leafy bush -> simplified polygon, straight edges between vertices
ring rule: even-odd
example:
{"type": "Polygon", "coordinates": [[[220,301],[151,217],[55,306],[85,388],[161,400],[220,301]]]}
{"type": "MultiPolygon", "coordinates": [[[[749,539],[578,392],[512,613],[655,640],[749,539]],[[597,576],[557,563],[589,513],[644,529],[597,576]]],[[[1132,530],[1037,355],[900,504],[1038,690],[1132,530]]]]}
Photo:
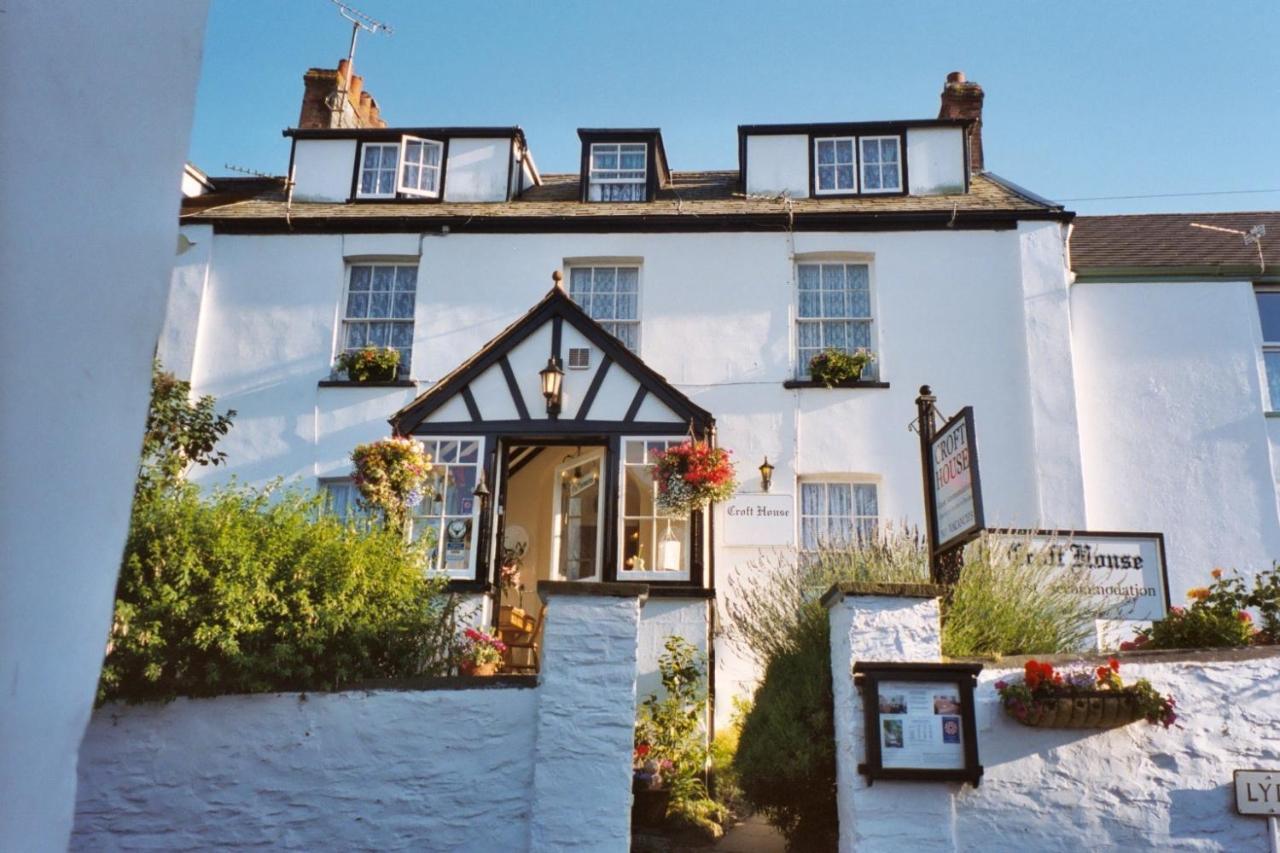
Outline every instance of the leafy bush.
{"type": "Polygon", "coordinates": [[[662,694],[651,694],[641,703],[636,726],[636,753],[659,770],[664,786],[671,792],[666,821],[675,828],[691,830],[709,839],[716,839],[724,833],[721,824],[727,817],[725,809],[708,796],[705,779],[709,754],[703,722],[706,705],[706,657],[681,636],[669,636],[659,660],[659,668],[663,689],[662,694]]]}
{"type": "Polygon", "coordinates": [[[1222,569],[1216,567],[1211,574],[1213,579],[1209,586],[1192,588],[1187,594],[1192,603],[1186,607],[1172,607],[1166,618],[1156,622],[1149,628],[1139,630],[1133,640],[1122,644],[1121,649],[1173,649],[1235,647],[1274,642],[1280,637],[1280,570],[1274,564],[1272,569],[1260,572],[1255,577],[1252,591],[1247,589],[1243,579],[1237,573],[1227,577],[1222,569]],[[1256,607],[1262,616],[1262,629],[1256,628],[1249,610],[1256,607]]]}
{"type": "MultiPolygon", "coordinates": [[[[825,547],[790,560],[783,558],[761,566],[748,583],[732,583],[726,606],[728,637],[765,667],[764,678],[744,723],[734,764],[745,799],[786,835],[790,850],[833,848],[836,829],[834,738],[828,616],[819,597],[837,582],[926,583],[929,579],[926,543],[915,530],[886,526],[877,538],[854,547],[825,547]]],[[[1094,630],[1094,620],[1111,614],[1111,605],[1084,597],[1050,564],[1048,555],[1027,557],[1025,546],[978,541],[966,549],[959,581],[943,604],[942,654],[952,657],[1009,654],[1042,654],[1077,651],[1094,630]]]]}
{"type": "Polygon", "coordinates": [[[215,450],[216,442],[229,431],[236,413],[233,409],[218,415],[215,410],[216,399],[207,395],[191,401],[191,384],[164,370],[158,359],[153,364],[150,405],[143,439],[139,477],[135,489],[135,498],[146,493],[176,486],[192,465],[209,466],[225,462],[225,452],[215,450]]]}
{"type": "Polygon", "coordinates": [[[423,548],[379,527],[358,528],[321,512],[321,497],[297,490],[222,488],[203,498],[195,486],[183,485],[136,502],[116,597],[115,617],[99,690],[99,700],[141,701],[186,696],[332,688],[350,680],[446,672],[454,660],[456,604],[444,591],[444,580],[425,578],[423,548]]]}

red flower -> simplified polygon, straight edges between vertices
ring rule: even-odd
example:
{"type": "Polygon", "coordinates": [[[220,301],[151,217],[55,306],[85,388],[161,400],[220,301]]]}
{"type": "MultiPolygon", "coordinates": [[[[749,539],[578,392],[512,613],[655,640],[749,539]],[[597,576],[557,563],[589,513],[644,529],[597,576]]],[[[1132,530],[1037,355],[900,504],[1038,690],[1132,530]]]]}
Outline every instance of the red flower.
{"type": "Polygon", "coordinates": [[[651,751],[651,747],[647,744],[642,744],[635,747],[635,754],[637,758],[644,758],[651,751]]]}
{"type": "Polygon", "coordinates": [[[1248,623],[1252,621],[1251,615],[1246,611],[1239,611],[1237,615],[1238,620],[1244,623],[1248,623]]]}
{"type": "Polygon", "coordinates": [[[1113,671],[1118,672],[1120,666],[1120,662],[1115,658],[1113,657],[1108,659],[1108,664],[1109,668],[1113,671]]]}

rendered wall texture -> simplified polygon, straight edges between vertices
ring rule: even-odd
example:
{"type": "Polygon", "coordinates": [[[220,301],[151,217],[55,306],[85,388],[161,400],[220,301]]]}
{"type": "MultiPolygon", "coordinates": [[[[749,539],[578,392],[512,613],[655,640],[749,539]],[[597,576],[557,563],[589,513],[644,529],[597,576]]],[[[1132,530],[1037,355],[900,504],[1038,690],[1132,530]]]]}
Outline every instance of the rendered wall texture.
{"type": "Polygon", "coordinates": [[[937,660],[937,623],[932,601],[860,597],[845,599],[830,610],[842,851],[955,850],[1027,851],[1130,850],[1265,850],[1267,821],[1234,814],[1232,770],[1280,767],[1280,705],[1276,701],[1276,686],[1280,681],[1280,656],[1274,651],[1134,655],[1122,658],[1121,675],[1128,681],[1147,677],[1158,690],[1174,695],[1182,718],[1178,726],[1167,730],[1140,722],[1109,731],[1032,729],[1016,723],[1001,709],[994,682],[1021,670],[1010,665],[983,670],[975,694],[979,755],[985,771],[980,785],[878,781],[869,789],[855,765],[865,758],[861,702],[852,680],[852,662],[859,660],[937,660]]]}
{"type": "Polygon", "coordinates": [[[626,850],[629,845],[630,791],[635,699],[636,639],[641,597],[551,596],[544,642],[544,670],[539,686],[238,696],[137,706],[110,705],[95,712],[80,754],[80,782],[72,849],[226,849],[259,846],[282,849],[530,850],[626,850]]]}

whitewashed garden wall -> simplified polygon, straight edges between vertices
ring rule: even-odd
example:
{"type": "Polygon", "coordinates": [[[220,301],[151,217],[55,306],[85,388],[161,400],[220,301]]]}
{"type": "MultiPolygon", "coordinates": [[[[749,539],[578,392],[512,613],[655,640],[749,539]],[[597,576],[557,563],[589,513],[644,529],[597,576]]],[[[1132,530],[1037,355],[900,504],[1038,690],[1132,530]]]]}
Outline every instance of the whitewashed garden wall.
{"type": "Polygon", "coordinates": [[[335,693],[282,694],[178,700],[167,705],[107,705],[95,713],[81,748],[75,828],[71,846],[73,850],[273,848],[277,849],[554,850],[627,850],[629,837],[638,626],[646,592],[631,585],[576,584],[549,595],[542,676],[469,680],[465,690],[453,678],[445,689],[376,689],[335,693]]]}
{"type": "MultiPolygon", "coordinates": [[[[1124,680],[1148,678],[1159,691],[1176,696],[1180,725],[1167,730],[1140,722],[1109,731],[1026,728],[1008,717],[1001,708],[993,683],[1020,671],[1025,659],[1009,659],[983,670],[975,694],[979,757],[984,770],[980,785],[876,780],[870,788],[856,766],[865,759],[862,700],[852,681],[854,661],[936,661],[940,660],[937,599],[904,594],[871,594],[864,588],[830,598],[841,851],[1019,851],[1138,850],[1268,850],[1267,821],[1235,814],[1232,770],[1280,767],[1280,651],[1274,648],[1186,653],[1137,653],[1120,655],[1124,680]]],[[[1061,666],[1068,659],[1047,658],[1061,666]]]]}

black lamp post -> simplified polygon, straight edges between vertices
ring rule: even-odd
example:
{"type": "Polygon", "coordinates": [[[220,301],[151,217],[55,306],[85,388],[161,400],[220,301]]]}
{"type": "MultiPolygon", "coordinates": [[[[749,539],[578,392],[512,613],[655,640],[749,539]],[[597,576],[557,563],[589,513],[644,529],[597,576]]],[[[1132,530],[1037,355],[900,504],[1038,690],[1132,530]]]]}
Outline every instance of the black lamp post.
{"type": "Polygon", "coordinates": [[[768,462],[767,455],[758,470],[760,471],[762,489],[765,493],[769,492],[771,485],[772,477],[775,467],[768,462]]]}
{"type": "Polygon", "coordinates": [[[560,411],[561,403],[561,390],[564,373],[555,357],[551,355],[548,359],[547,365],[539,372],[543,395],[546,400],[548,415],[553,418],[557,417],[560,411]]]}

